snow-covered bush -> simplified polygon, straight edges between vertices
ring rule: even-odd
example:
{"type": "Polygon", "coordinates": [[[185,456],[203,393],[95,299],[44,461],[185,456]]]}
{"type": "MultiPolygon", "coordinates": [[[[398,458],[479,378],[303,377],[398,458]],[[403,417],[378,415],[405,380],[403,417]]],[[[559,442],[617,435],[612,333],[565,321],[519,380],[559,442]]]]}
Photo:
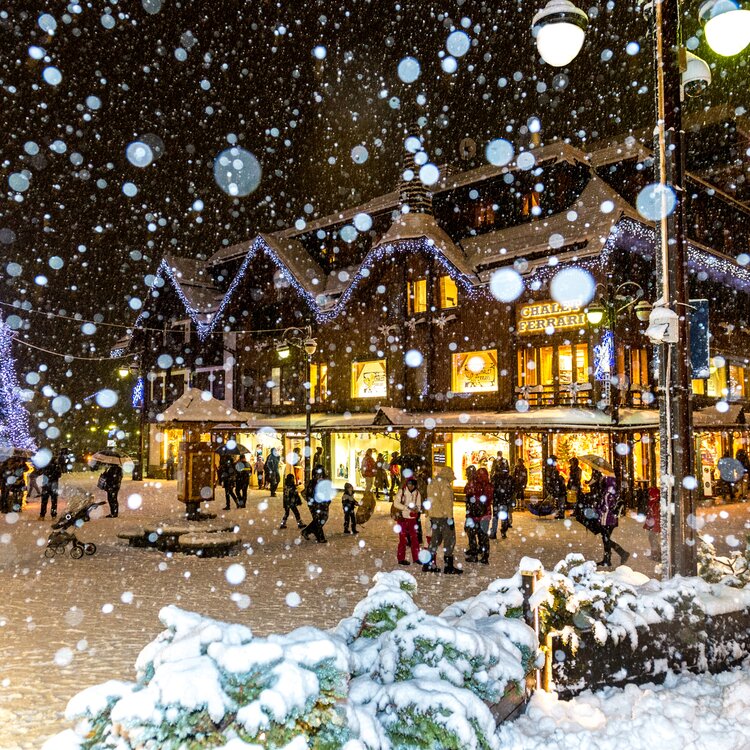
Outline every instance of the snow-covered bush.
{"type": "Polygon", "coordinates": [[[704,537],[700,537],[701,541],[698,550],[698,573],[702,578],[710,583],[719,583],[738,588],[745,587],[750,581],[750,534],[746,538],[746,546],[744,552],[734,551],[728,556],[719,556],[713,544],[704,537]]]}
{"type": "Polygon", "coordinates": [[[489,707],[511,691],[523,690],[527,672],[537,663],[536,635],[519,619],[504,616],[521,612],[520,578],[495,582],[483,594],[451,606],[439,617],[425,613],[412,601],[417,581],[404,571],[378,574],[368,595],[355,607],[353,615],[328,632],[305,626],[288,634],[256,638],[246,626],[224,623],[171,607],[164,608],[159,615],[167,630],[143,649],[136,663],[136,683],[114,681],[83,691],[68,703],[67,718],[77,722],[76,728],[47,742],[46,749],[112,750],[174,750],[266,748],[296,750],[393,750],[400,748],[499,750],[495,723],[489,707]]]}

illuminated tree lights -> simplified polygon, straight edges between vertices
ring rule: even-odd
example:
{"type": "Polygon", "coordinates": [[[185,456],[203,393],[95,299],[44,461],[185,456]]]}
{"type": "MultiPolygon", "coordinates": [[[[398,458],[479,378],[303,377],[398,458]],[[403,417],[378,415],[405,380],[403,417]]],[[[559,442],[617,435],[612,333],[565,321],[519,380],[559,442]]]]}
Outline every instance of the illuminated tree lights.
{"type": "Polygon", "coordinates": [[[0,443],[5,447],[9,446],[17,449],[36,450],[36,446],[29,432],[29,415],[22,403],[20,395],[21,390],[16,376],[15,361],[12,350],[12,341],[15,334],[0,316],[0,443]]]}

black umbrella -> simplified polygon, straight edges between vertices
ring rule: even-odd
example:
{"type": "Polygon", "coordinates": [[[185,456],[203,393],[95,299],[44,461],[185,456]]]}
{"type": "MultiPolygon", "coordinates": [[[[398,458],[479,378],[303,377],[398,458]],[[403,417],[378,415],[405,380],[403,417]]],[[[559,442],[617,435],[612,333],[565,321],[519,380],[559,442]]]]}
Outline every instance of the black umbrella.
{"type": "Polygon", "coordinates": [[[91,463],[96,462],[103,464],[115,465],[122,466],[127,463],[133,463],[133,459],[122,451],[116,448],[112,448],[108,447],[94,454],[91,459],[91,463]]]}
{"type": "Polygon", "coordinates": [[[225,443],[214,444],[213,451],[223,456],[234,455],[238,456],[252,453],[251,449],[233,440],[230,440],[225,443]]]}

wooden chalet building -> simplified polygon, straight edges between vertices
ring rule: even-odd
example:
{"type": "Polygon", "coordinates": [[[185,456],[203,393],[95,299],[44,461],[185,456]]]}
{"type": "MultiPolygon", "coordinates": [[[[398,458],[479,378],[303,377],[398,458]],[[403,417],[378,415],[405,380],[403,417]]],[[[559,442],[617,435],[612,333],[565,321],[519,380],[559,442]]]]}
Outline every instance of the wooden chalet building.
{"type": "MultiPolygon", "coordinates": [[[[603,289],[635,281],[653,302],[655,231],[634,209],[637,192],[652,181],[652,168],[640,146],[623,144],[587,153],[561,143],[534,149],[506,167],[485,166],[445,176],[429,191],[415,178],[387,195],[296,229],[263,234],[215,253],[206,263],[165,256],[130,344],[140,355],[145,382],[143,406],[148,427],[148,473],[157,476],[190,425],[174,416],[190,388],[219,401],[224,410],[199,427],[204,439],[217,432],[234,435],[251,449],[277,447],[284,457],[304,442],[305,398],[312,401],[313,449],[320,443],[333,481],[362,485],[358,467],[365,449],[424,455],[429,463],[452,465],[462,487],[465,466],[490,464],[497,451],[527,460],[530,493],[542,493],[542,468],[548,455],[557,455],[564,470],[570,456],[594,453],[611,460],[618,454],[627,486],[657,482],[658,396],[653,370],[653,350],[631,310],[624,311],[610,328],[590,326],[584,310],[564,307],[553,301],[549,283],[564,268],[584,268],[603,289]],[[308,387],[305,353],[296,349],[283,361],[276,350],[285,328],[308,326],[317,342],[308,387]],[[500,301],[491,281],[495,271],[511,268],[520,274],[524,286],[516,300],[500,301]]],[[[691,298],[710,300],[710,376],[693,382],[696,455],[708,494],[718,458],[749,445],[743,412],[750,396],[750,270],[740,264],[747,260],[750,210],[693,177],[688,198],[691,298]]]]}

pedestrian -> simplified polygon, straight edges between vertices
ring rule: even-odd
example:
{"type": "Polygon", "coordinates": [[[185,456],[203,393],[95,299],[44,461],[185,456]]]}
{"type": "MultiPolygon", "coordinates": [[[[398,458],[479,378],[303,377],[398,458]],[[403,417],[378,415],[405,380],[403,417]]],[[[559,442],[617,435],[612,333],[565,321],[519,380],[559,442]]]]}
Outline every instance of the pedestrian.
{"type": "Polygon", "coordinates": [[[248,494],[248,490],[252,473],[252,466],[249,462],[245,460],[244,456],[240,456],[234,466],[235,474],[235,490],[237,498],[237,504],[239,508],[245,508],[247,504],[248,494]]]}
{"type": "Polygon", "coordinates": [[[567,499],[567,492],[565,482],[558,468],[557,459],[556,455],[551,455],[547,460],[547,465],[545,473],[545,487],[547,495],[556,511],[555,519],[564,519],[567,499]]]}
{"type": "Polygon", "coordinates": [[[51,517],[55,518],[57,514],[59,482],[63,472],[63,456],[59,454],[53,458],[41,472],[42,489],[41,496],[40,519],[44,519],[46,515],[48,503],[50,504],[51,517]]]}
{"type": "Polygon", "coordinates": [[[574,503],[579,503],[582,498],[582,471],[577,457],[572,457],[569,461],[569,476],[566,487],[569,492],[575,492],[575,496],[574,503]]]}
{"type": "Polygon", "coordinates": [[[236,477],[236,471],[234,465],[230,456],[226,455],[221,457],[218,473],[219,477],[219,483],[223,488],[225,492],[225,503],[224,510],[227,511],[231,509],[230,500],[234,500],[236,507],[240,507],[235,491],[236,477]]]}
{"type": "Polygon", "coordinates": [[[306,498],[312,521],[302,529],[301,536],[307,540],[311,534],[315,536],[317,543],[327,543],[324,532],[324,528],[329,516],[331,498],[329,493],[319,485],[326,477],[323,468],[319,467],[313,474],[306,488],[306,498]]]}
{"type": "Polygon", "coordinates": [[[401,471],[400,460],[398,452],[394,451],[391,455],[389,466],[390,482],[389,494],[392,499],[395,491],[396,490],[400,489],[401,483],[401,471]]]}
{"type": "Polygon", "coordinates": [[[313,457],[312,464],[312,471],[314,472],[319,467],[324,469],[324,463],[323,450],[322,446],[318,446],[313,457]]]}
{"type": "Polygon", "coordinates": [[[265,464],[263,458],[262,452],[260,451],[256,452],[255,468],[255,472],[258,485],[258,489],[263,490],[265,483],[265,464]]]}
{"type": "Polygon", "coordinates": [[[513,470],[513,482],[515,505],[517,509],[523,510],[525,506],[525,492],[528,482],[528,472],[523,458],[518,458],[513,470]]]}
{"type": "Polygon", "coordinates": [[[303,460],[301,451],[299,447],[293,447],[292,465],[292,469],[294,473],[296,483],[299,484],[303,481],[303,460]]]}
{"type": "Polygon", "coordinates": [[[657,564],[661,563],[661,512],[660,493],[657,488],[651,487],[648,491],[648,497],[647,510],[645,522],[643,527],[648,533],[651,555],[652,560],[657,564]]]}
{"type": "Polygon", "coordinates": [[[372,491],[374,480],[376,476],[376,462],[373,456],[373,449],[369,447],[366,451],[361,463],[360,470],[365,482],[365,492],[369,492],[372,491]]]}
{"type": "Polygon", "coordinates": [[[455,498],[453,488],[455,477],[453,470],[447,466],[443,466],[438,471],[436,476],[429,485],[427,497],[422,506],[428,509],[431,528],[431,537],[428,548],[429,559],[423,565],[423,572],[441,572],[436,563],[437,552],[441,544],[443,549],[444,573],[449,574],[462,574],[463,570],[454,566],[454,551],[456,538],[454,516],[454,504],[455,498]]]}
{"type": "Polygon", "coordinates": [[[44,475],[44,470],[34,467],[31,472],[28,479],[29,483],[28,496],[31,500],[33,490],[34,494],[33,497],[40,498],[42,495],[42,491],[40,487],[40,481],[44,475]]]}
{"type": "MultiPolygon", "coordinates": [[[[276,448],[272,448],[266,459],[264,468],[266,483],[270,490],[270,496],[275,498],[277,489],[280,482],[280,475],[279,471],[280,463],[280,458],[276,448]]],[[[295,482],[297,481],[295,475],[295,482]]]]}
{"type": "Polygon", "coordinates": [[[612,532],[618,525],[619,510],[620,506],[615,477],[605,477],[602,487],[602,491],[597,508],[599,527],[602,538],[604,553],[604,557],[597,565],[604,566],[611,566],[611,553],[613,548],[618,554],[622,564],[625,564],[629,557],[629,553],[611,539],[612,532]]]}
{"type": "Polygon", "coordinates": [[[174,480],[175,476],[175,460],[173,450],[170,446],[166,462],[165,468],[166,472],[166,479],[169,481],[174,480]]]}
{"type": "Polygon", "coordinates": [[[376,460],[375,492],[376,496],[376,500],[380,498],[380,493],[382,489],[384,496],[388,490],[388,481],[387,460],[384,453],[378,453],[376,460]]]}
{"type": "Polygon", "coordinates": [[[342,498],[342,504],[344,515],[344,534],[349,534],[351,529],[351,534],[355,535],[359,534],[356,527],[356,518],[355,509],[358,504],[354,496],[354,489],[351,483],[345,483],[342,498]]]}
{"type": "Polygon", "coordinates": [[[469,539],[469,549],[466,556],[467,562],[489,564],[489,539],[488,530],[492,516],[493,494],[493,488],[486,468],[479,468],[474,479],[468,482],[465,489],[466,501],[466,515],[465,530],[469,539]]]}
{"type": "Polygon", "coordinates": [[[413,563],[419,563],[419,546],[418,523],[422,505],[422,500],[415,477],[410,477],[395,497],[393,503],[394,507],[398,513],[397,524],[399,535],[397,554],[398,564],[406,566],[410,564],[406,559],[406,549],[410,547],[413,563]]]}
{"type": "Polygon", "coordinates": [[[121,484],[123,474],[122,467],[116,464],[110,464],[101,474],[98,481],[98,487],[105,490],[110,511],[106,517],[111,518],[118,518],[119,508],[118,496],[121,484]]]}
{"type": "Polygon", "coordinates": [[[512,512],[513,488],[509,462],[504,457],[502,451],[498,451],[497,456],[492,468],[491,481],[493,488],[493,513],[491,529],[489,539],[497,539],[498,520],[501,522],[501,535],[504,540],[507,536],[507,531],[512,524],[512,512]]]}
{"type": "Polygon", "coordinates": [[[290,512],[293,514],[297,522],[298,528],[303,529],[306,525],[302,520],[298,507],[303,503],[297,490],[295,477],[292,473],[288,473],[285,478],[283,488],[283,503],[284,515],[279,528],[284,530],[287,526],[287,520],[290,512]]]}

